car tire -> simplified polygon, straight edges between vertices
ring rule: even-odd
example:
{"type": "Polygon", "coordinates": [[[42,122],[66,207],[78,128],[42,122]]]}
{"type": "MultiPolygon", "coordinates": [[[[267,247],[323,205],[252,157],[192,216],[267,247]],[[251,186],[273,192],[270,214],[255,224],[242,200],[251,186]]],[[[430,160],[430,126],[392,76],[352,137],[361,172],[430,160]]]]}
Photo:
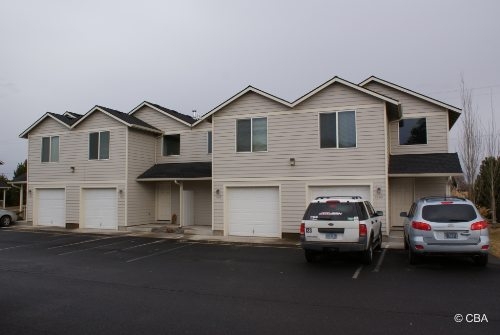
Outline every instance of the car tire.
{"type": "Polygon", "coordinates": [[[376,248],[375,246],[375,250],[381,250],[382,248],[382,239],[383,239],[382,235],[382,231],[380,228],[377,243],[376,248]]]}
{"type": "Polygon", "coordinates": [[[406,236],[404,236],[404,250],[408,250],[409,248],[409,246],[408,241],[406,236]]]}
{"type": "Polygon", "coordinates": [[[421,256],[414,252],[410,245],[409,247],[408,245],[408,256],[409,264],[411,265],[415,265],[419,263],[420,259],[421,256]]]}
{"type": "Polygon", "coordinates": [[[11,225],[12,221],[11,217],[9,215],[5,215],[0,218],[0,225],[4,227],[7,227],[11,225]]]}
{"type": "Polygon", "coordinates": [[[317,262],[318,258],[318,254],[317,252],[312,250],[306,250],[308,249],[304,250],[304,254],[307,262],[309,263],[313,263],[317,262]]]}
{"type": "Polygon", "coordinates": [[[474,260],[475,265],[479,266],[484,267],[488,264],[488,254],[484,255],[478,255],[473,257],[473,262],[474,260]]]}
{"type": "Polygon", "coordinates": [[[373,238],[371,238],[368,247],[362,254],[362,261],[365,265],[369,265],[372,264],[373,260],[373,238]]]}

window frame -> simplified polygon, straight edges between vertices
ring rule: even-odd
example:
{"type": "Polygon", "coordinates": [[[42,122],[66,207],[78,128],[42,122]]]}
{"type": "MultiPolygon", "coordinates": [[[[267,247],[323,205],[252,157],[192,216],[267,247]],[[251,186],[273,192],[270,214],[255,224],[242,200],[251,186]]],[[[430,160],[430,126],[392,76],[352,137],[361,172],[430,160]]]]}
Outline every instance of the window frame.
{"type": "Polygon", "coordinates": [[[269,136],[268,117],[266,116],[256,116],[254,117],[249,117],[237,119],[235,121],[235,152],[238,153],[264,153],[269,151],[269,136]],[[261,150],[255,151],[254,148],[254,136],[253,132],[254,126],[253,124],[255,119],[265,119],[266,121],[266,150],[261,150]],[[238,148],[238,121],[242,120],[240,121],[246,120],[250,120],[250,150],[246,151],[239,151],[238,148]]]}
{"type": "Polygon", "coordinates": [[[213,132],[211,131],[207,131],[207,154],[212,154],[213,152],[213,132]]]}
{"type": "Polygon", "coordinates": [[[91,161],[102,161],[109,160],[111,155],[110,154],[111,132],[108,130],[101,130],[99,131],[93,131],[88,133],[88,160],[91,161]],[[108,143],[107,158],[101,158],[101,134],[103,133],[108,133],[108,143]],[[97,139],[97,158],[91,158],[91,135],[96,133],[98,134],[97,139]]]}
{"type": "Polygon", "coordinates": [[[170,134],[165,134],[163,135],[161,140],[162,142],[162,150],[161,148],[162,156],[165,157],[177,157],[181,155],[181,134],[179,133],[168,133],[170,134]],[[178,154],[167,154],[165,150],[166,149],[165,142],[165,138],[168,136],[178,136],[179,138],[179,149],[178,154]]]}
{"type": "Polygon", "coordinates": [[[427,121],[428,117],[427,116],[424,116],[420,117],[408,117],[402,118],[399,120],[395,121],[397,126],[398,131],[397,144],[397,145],[402,146],[419,146],[428,145],[429,141],[428,140],[428,132],[427,121]],[[408,120],[417,120],[419,119],[423,119],[425,120],[426,138],[426,142],[424,143],[405,144],[401,144],[401,136],[400,127],[399,125],[401,121],[408,120]]]}
{"type": "Polygon", "coordinates": [[[323,111],[318,113],[318,145],[320,149],[325,149],[346,150],[358,148],[358,143],[357,120],[357,111],[353,109],[353,110],[330,111],[323,111]],[[344,113],[347,112],[354,112],[354,118],[355,140],[355,145],[348,147],[339,147],[339,113],[344,113]],[[326,147],[322,147],[321,140],[321,114],[335,114],[336,126],[336,146],[326,147]]]}
{"type": "Polygon", "coordinates": [[[42,136],[41,139],[41,148],[40,154],[41,152],[40,161],[42,163],[55,163],[59,162],[60,154],[60,136],[58,135],[51,135],[49,136],[42,136]],[[43,160],[44,156],[43,152],[44,147],[43,142],[44,144],[44,139],[48,139],[48,160],[45,161],[43,160]],[[54,138],[57,138],[57,160],[54,160],[53,157],[52,151],[53,141],[54,138]]]}

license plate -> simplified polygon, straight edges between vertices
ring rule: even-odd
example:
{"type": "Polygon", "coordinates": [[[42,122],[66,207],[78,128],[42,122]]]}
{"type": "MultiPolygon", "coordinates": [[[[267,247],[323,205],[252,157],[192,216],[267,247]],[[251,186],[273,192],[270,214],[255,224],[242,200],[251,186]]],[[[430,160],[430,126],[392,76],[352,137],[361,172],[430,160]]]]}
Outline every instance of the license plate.
{"type": "Polygon", "coordinates": [[[457,239],[458,237],[458,233],[456,232],[445,232],[445,238],[448,239],[457,239]]]}
{"type": "Polygon", "coordinates": [[[326,233],[325,235],[326,239],[335,239],[337,238],[337,234],[335,233],[326,233]]]}

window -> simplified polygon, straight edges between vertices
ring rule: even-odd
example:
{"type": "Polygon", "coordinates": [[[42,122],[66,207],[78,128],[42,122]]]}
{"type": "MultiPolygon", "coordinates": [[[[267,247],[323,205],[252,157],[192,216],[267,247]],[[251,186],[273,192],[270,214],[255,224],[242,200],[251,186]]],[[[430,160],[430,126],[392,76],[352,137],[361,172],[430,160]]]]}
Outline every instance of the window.
{"type": "Polygon", "coordinates": [[[320,148],[347,148],[356,147],[356,132],[355,111],[346,111],[344,112],[320,113],[320,148]]]}
{"type": "Polygon", "coordinates": [[[267,118],[254,118],[250,119],[245,119],[237,120],[236,130],[237,134],[236,135],[237,139],[236,148],[237,152],[252,152],[267,151],[267,118]]]}
{"type": "Polygon", "coordinates": [[[399,144],[404,145],[427,144],[426,118],[411,118],[409,119],[404,119],[399,121],[399,144]]]}
{"type": "Polygon", "coordinates": [[[103,131],[101,132],[94,132],[89,134],[89,160],[102,160],[109,159],[109,155],[110,131],[103,131]]]}
{"type": "Polygon", "coordinates": [[[52,136],[48,137],[42,137],[42,144],[41,161],[44,162],[58,162],[59,160],[59,136],[52,136]]]}
{"type": "Polygon", "coordinates": [[[209,131],[207,134],[207,146],[208,146],[207,150],[210,155],[212,152],[212,131],[209,131]]]}
{"type": "Polygon", "coordinates": [[[163,138],[163,156],[169,156],[180,155],[180,134],[174,134],[172,135],[165,135],[163,138]]]}

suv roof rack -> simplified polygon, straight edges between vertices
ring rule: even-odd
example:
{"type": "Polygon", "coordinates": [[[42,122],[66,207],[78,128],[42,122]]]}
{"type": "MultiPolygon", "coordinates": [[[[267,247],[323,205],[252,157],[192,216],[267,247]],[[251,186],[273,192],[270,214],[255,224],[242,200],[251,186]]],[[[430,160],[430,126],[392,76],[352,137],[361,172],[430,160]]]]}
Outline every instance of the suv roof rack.
{"type": "Polygon", "coordinates": [[[440,199],[449,200],[461,200],[463,201],[468,200],[462,197],[454,196],[448,196],[444,195],[446,196],[431,196],[423,197],[422,199],[426,201],[429,200],[436,200],[440,199]]]}
{"type": "Polygon", "coordinates": [[[336,198],[353,199],[362,199],[362,197],[358,195],[356,196],[340,196],[333,195],[329,196],[319,196],[314,199],[316,200],[332,198],[336,198]]]}

